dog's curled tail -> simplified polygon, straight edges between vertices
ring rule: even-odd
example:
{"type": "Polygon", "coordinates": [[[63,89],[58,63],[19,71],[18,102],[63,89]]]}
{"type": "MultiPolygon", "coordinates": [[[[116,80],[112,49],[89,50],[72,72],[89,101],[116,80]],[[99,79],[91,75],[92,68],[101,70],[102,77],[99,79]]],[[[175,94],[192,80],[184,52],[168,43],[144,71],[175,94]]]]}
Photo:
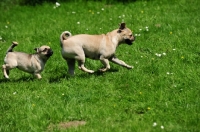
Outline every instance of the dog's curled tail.
{"type": "Polygon", "coordinates": [[[14,47],[18,45],[18,43],[14,41],[13,40],[12,44],[8,49],[6,53],[7,55],[8,52],[12,52],[14,47]]]}
{"type": "Polygon", "coordinates": [[[62,47],[62,43],[65,39],[66,40],[71,36],[73,35],[68,31],[66,31],[62,32],[62,34],[60,35],[60,39],[61,45],[62,47]]]}

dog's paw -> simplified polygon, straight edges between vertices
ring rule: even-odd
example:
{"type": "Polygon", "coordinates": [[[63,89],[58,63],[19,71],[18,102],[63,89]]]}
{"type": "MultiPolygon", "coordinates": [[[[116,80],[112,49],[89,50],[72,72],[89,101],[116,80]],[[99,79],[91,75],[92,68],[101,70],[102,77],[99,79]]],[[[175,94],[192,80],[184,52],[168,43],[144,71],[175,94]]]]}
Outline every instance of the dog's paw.
{"type": "Polygon", "coordinates": [[[95,72],[93,70],[89,70],[89,71],[87,72],[91,74],[95,72]]]}
{"type": "Polygon", "coordinates": [[[100,72],[104,72],[110,69],[111,68],[103,68],[99,69],[100,72]]]}
{"type": "Polygon", "coordinates": [[[129,69],[133,69],[135,67],[127,65],[126,67],[129,69]]]}

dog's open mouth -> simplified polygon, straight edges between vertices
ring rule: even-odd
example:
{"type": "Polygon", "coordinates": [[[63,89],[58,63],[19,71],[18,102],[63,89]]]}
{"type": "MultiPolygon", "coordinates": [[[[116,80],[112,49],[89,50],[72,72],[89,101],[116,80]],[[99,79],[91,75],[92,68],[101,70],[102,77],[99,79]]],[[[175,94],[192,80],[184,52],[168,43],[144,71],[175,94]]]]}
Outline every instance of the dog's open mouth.
{"type": "Polygon", "coordinates": [[[132,44],[134,40],[126,39],[125,38],[125,43],[129,45],[133,45],[132,44]]]}

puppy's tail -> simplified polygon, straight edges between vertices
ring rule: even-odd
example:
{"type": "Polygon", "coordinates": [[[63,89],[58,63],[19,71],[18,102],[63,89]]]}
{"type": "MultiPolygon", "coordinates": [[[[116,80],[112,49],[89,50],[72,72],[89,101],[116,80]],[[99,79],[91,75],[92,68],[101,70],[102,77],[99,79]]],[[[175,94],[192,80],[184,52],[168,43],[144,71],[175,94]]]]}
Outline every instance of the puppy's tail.
{"type": "Polygon", "coordinates": [[[12,44],[8,49],[6,53],[7,54],[9,52],[13,52],[13,48],[18,45],[18,43],[13,41],[12,44]]]}
{"type": "Polygon", "coordinates": [[[68,31],[66,31],[62,32],[62,34],[60,36],[60,40],[61,46],[62,48],[62,43],[65,39],[66,40],[71,36],[73,35],[68,31]]]}

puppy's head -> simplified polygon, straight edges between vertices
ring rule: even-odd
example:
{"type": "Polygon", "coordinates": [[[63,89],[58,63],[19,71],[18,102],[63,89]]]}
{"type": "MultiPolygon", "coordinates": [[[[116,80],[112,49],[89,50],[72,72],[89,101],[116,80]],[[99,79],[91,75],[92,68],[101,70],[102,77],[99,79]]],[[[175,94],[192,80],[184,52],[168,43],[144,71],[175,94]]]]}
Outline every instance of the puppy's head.
{"type": "Polygon", "coordinates": [[[33,49],[38,53],[36,54],[39,54],[41,56],[47,57],[48,58],[53,55],[53,52],[49,46],[44,45],[38,48],[33,49]]]}
{"type": "Polygon", "coordinates": [[[135,39],[135,38],[132,33],[132,32],[128,27],[127,29],[125,25],[127,25],[125,23],[121,23],[119,28],[117,32],[120,34],[120,37],[121,35],[123,40],[122,41],[129,45],[133,45],[132,44],[135,39]]]}

